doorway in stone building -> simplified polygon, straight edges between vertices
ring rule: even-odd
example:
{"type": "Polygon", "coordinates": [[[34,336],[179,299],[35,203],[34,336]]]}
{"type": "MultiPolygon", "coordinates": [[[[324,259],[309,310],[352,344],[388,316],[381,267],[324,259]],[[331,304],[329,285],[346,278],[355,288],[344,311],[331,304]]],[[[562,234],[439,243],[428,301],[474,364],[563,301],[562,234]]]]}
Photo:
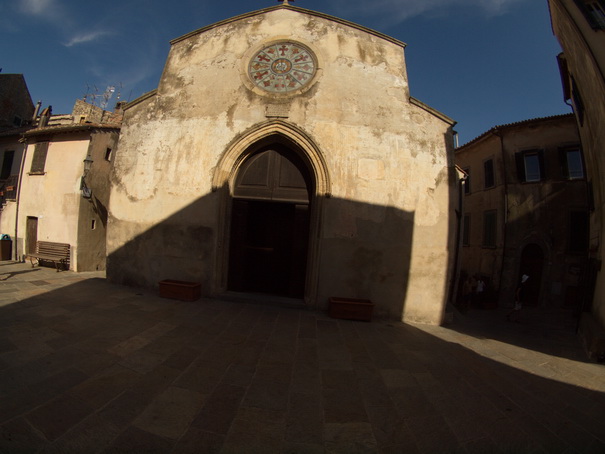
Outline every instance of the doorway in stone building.
{"type": "Polygon", "coordinates": [[[306,165],[294,152],[279,143],[265,147],[248,157],[237,173],[233,191],[229,248],[228,287],[229,291],[259,293],[296,298],[304,298],[309,238],[311,178],[306,165]]]}
{"type": "Polygon", "coordinates": [[[523,274],[527,274],[529,278],[525,286],[524,305],[531,306],[540,306],[540,301],[542,281],[542,277],[544,266],[544,254],[541,247],[538,244],[532,243],[524,246],[521,256],[520,273],[517,282],[519,282],[523,274]]]}

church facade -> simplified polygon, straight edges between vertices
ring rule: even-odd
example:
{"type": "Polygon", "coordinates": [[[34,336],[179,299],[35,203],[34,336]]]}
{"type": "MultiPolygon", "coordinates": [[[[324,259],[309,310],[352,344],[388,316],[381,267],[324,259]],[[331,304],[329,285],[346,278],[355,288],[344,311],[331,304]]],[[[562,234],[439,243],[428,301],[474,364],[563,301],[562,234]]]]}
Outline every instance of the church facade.
{"type": "Polygon", "coordinates": [[[372,300],[377,316],[435,324],[442,323],[453,272],[457,180],[453,160],[453,121],[409,95],[403,42],[341,19],[285,4],[279,5],[222,21],[173,40],[158,88],[125,106],[124,117],[112,175],[107,242],[107,276],[112,282],[153,288],[166,278],[201,283],[204,296],[226,295],[299,303],[321,310],[332,296],[372,300]]]}

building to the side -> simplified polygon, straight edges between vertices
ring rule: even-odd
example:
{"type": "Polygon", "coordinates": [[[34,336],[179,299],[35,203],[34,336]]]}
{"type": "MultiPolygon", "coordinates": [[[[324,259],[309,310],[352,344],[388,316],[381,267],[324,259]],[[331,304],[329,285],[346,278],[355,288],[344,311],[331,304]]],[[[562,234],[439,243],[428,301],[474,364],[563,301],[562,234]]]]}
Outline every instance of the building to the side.
{"type": "MultiPolygon", "coordinates": [[[[36,113],[25,79],[22,74],[0,74],[0,224],[0,233],[4,239],[15,235],[15,204],[8,202],[16,199],[21,160],[25,146],[22,140],[22,134],[32,128],[36,113]]],[[[6,260],[13,259],[12,242],[2,242],[0,258],[6,260]]]]}
{"type": "Polygon", "coordinates": [[[69,268],[75,271],[105,270],[107,211],[109,192],[109,172],[119,133],[120,113],[104,113],[101,108],[77,100],[72,115],[52,115],[51,109],[45,109],[35,121],[35,126],[20,134],[20,142],[25,146],[16,167],[16,176],[10,197],[6,198],[2,213],[1,222],[2,231],[11,234],[13,246],[12,257],[18,260],[26,260],[28,254],[36,252],[37,241],[70,244],[69,268]]]}
{"type": "Polygon", "coordinates": [[[525,304],[534,306],[567,308],[576,313],[580,311],[585,297],[587,270],[589,206],[582,152],[576,123],[573,114],[534,119],[492,128],[474,140],[456,150],[456,163],[469,175],[464,185],[462,246],[460,256],[461,282],[468,276],[481,276],[488,286],[484,303],[511,306],[514,299],[514,292],[522,274],[528,274],[525,304]]]}
{"type": "Polygon", "coordinates": [[[431,323],[442,323],[450,282],[455,221],[456,175],[453,159],[452,121],[409,95],[403,43],[376,31],[327,15],[285,4],[246,14],[199,29],[172,41],[168,58],[157,89],[127,105],[114,165],[109,211],[107,276],[113,282],[154,288],[160,280],[171,279],[201,283],[203,294],[303,302],[313,308],[324,308],[329,297],[362,298],[375,302],[375,315],[431,323]]]}
{"type": "Polygon", "coordinates": [[[0,131],[24,126],[31,122],[32,117],[34,114],[34,106],[25,80],[22,74],[0,74],[0,131]]]}
{"type": "Polygon", "coordinates": [[[562,80],[565,101],[572,105],[575,113],[585,157],[587,174],[593,201],[590,219],[590,274],[594,293],[581,327],[582,335],[591,356],[599,357],[605,360],[605,269],[603,265],[603,246],[605,239],[604,211],[605,207],[605,121],[605,2],[601,0],[549,0],[550,11],[553,31],[564,51],[558,57],[562,80]]]}

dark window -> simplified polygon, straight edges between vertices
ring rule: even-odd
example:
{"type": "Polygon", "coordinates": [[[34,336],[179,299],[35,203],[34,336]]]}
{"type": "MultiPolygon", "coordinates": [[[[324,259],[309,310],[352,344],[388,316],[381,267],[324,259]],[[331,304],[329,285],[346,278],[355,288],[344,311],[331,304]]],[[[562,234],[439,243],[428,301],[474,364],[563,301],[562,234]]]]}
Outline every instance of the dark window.
{"type": "Polygon", "coordinates": [[[14,126],[15,126],[19,127],[23,125],[23,121],[21,117],[17,115],[15,115],[13,121],[14,126]]]}
{"type": "Polygon", "coordinates": [[[464,171],[467,175],[466,179],[464,181],[464,193],[466,194],[470,194],[471,188],[471,181],[470,168],[463,168],[464,171]]]}
{"type": "Polygon", "coordinates": [[[108,147],[106,150],[105,155],[105,160],[107,161],[111,161],[112,155],[112,149],[108,147]]]}
{"type": "Polygon", "coordinates": [[[463,230],[462,243],[465,247],[470,245],[470,214],[465,214],[463,220],[463,230]]]}
{"type": "Polygon", "coordinates": [[[495,210],[484,211],[483,222],[483,247],[496,247],[497,218],[497,211],[495,210]]]}
{"type": "Polygon", "coordinates": [[[571,80],[572,90],[571,94],[573,99],[573,104],[575,108],[575,112],[579,123],[582,127],[584,118],[584,105],[582,97],[580,93],[577,85],[574,78],[572,76],[571,80]]]}
{"type": "Polygon", "coordinates": [[[47,142],[38,142],[35,146],[30,173],[35,174],[44,174],[45,164],[49,143],[47,142]]]}
{"type": "Polygon", "coordinates": [[[524,155],[525,181],[530,182],[540,181],[541,177],[539,158],[537,153],[528,153],[524,155]]]}
{"type": "Polygon", "coordinates": [[[494,186],[494,170],[493,159],[489,159],[484,162],[484,187],[486,188],[490,188],[494,186]]]}
{"type": "Polygon", "coordinates": [[[570,213],[569,232],[569,252],[583,253],[588,251],[589,235],[589,216],[587,211],[574,211],[570,213]]]}
{"type": "Polygon", "coordinates": [[[605,29],[605,2],[602,0],[575,0],[576,4],[585,16],[587,20],[593,29],[598,30],[605,29]]]}
{"type": "Polygon", "coordinates": [[[12,166],[14,158],[14,151],[5,151],[4,153],[2,167],[0,171],[0,180],[6,180],[11,174],[12,166]]]}
{"type": "Polygon", "coordinates": [[[583,179],[585,175],[584,172],[584,168],[582,154],[578,147],[570,147],[568,148],[562,148],[560,151],[561,161],[564,177],[571,180],[579,179],[583,179]]]}
{"type": "Polygon", "coordinates": [[[527,151],[519,152],[515,154],[516,160],[518,177],[520,182],[538,182],[545,179],[543,152],[542,150],[529,150],[527,151]]]}
{"type": "Polygon", "coordinates": [[[595,209],[594,193],[592,181],[589,181],[587,187],[587,194],[588,208],[590,212],[593,212],[595,209]]]}

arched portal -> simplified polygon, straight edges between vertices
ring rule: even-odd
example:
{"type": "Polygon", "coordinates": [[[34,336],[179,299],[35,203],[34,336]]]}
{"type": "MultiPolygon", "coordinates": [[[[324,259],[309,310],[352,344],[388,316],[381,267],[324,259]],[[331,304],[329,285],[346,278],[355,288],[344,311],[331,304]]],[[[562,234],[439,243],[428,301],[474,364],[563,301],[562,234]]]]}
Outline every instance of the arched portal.
{"type": "Polygon", "coordinates": [[[542,277],[544,265],[544,254],[541,247],[538,244],[532,243],[526,245],[523,249],[521,256],[520,270],[520,274],[517,282],[520,282],[521,277],[524,273],[530,277],[525,285],[524,304],[530,306],[536,306],[540,305],[540,292],[542,284],[542,277]]]}
{"type": "MultiPolygon", "coordinates": [[[[213,191],[218,192],[220,202],[218,207],[219,231],[218,243],[216,288],[219,293],[230,289],[230,265],[234,264],[231,251],[232,236],[231,231],[234,226],[234,219],[233,211],[238,209],[236,201],[250,197],[246,200],[260,203],[247,203],[247,207],[257,211],[257,220],[262,219],[263,209],[269,209],[267,203],[292,203],[292,199],[278,200],[284,193],[285,187],[281,188],[271,196],[272,202],[262,198],[254,200],[254,195],[249,192],[245,194],[248,179],[243,177],[248,174],[244,166],[250,165],[250,176],[254,175],[256,165],[252,165],[255,160],[274,159],[261,156],[264,151],[273,150],[283,157],[298,171],[305,183],[308,200],[308,238],[305,279],[303,301],[308,305],[313,306],[318,304],[317,298],[320,256],[320,227],[324,199],[331,196],[331,181],[326,162],[323,155],[315,141],[304,131],[295,125],[283,120],[269,120],[252,127],[234,139],[219,160],[213,172],[213,191]]],[[[301,188],[295,188],[299,195],[301,188]]],[[[269,212],[269,216],[278,214],[269,212]]]]}
{"type": "Polygon", "coordinates": [[[228,274],[228,291],[252,292],[299,298],[304,298],[308,249],[310,201],[312,179],[303,161],[288,147],[275,143],[262,148],[247,158],[238,171],[233,189],[228,274]]]}

